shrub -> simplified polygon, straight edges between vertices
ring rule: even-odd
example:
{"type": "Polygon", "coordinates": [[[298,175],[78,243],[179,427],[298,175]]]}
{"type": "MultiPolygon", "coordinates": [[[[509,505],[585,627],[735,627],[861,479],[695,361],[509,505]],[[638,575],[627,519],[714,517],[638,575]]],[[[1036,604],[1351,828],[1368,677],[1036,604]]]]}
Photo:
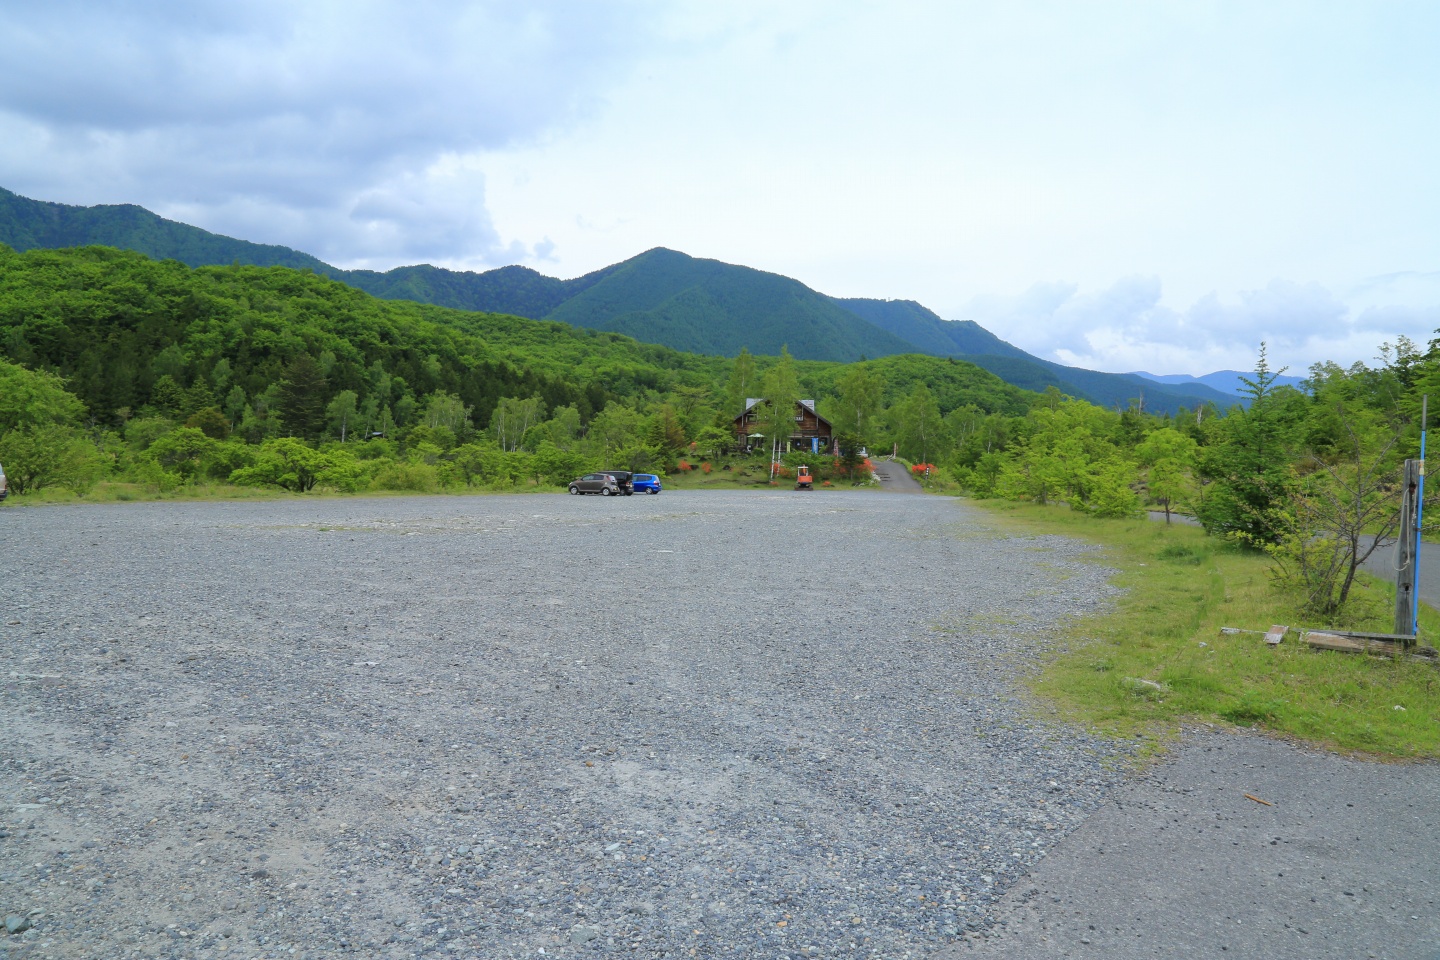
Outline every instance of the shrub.
{"type": "Polygon", "coordinates": [[[430,464],[411,462],[387,464],[378,471],[371,483],[372,489],[428,493],[437,491],[440,485],[438,471],[430,464]]]}

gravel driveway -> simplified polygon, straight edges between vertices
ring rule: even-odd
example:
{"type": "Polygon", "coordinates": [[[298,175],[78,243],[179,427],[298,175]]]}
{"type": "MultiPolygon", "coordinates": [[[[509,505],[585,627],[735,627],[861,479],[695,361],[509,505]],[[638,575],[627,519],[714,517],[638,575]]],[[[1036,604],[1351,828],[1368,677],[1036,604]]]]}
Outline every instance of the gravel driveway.
{"type": "Polygon", "coordinates": [[[504,957],[628,955],[650,957],[921,957],[991,922],[991,910],[1019,876],[1113,791],[1121,748],[1049,722],[1018,699],[1013,685],[1061,618],[1093,610],[1111,591],[1085,545],[1057,538],[1000,538],[978,513],[951,499],[870,493],[781,491],[622,498],[536,496],[150,504],[4,510],[0,731],[0,908],[21,931],[1,941],[15,957],[504,957]]]}

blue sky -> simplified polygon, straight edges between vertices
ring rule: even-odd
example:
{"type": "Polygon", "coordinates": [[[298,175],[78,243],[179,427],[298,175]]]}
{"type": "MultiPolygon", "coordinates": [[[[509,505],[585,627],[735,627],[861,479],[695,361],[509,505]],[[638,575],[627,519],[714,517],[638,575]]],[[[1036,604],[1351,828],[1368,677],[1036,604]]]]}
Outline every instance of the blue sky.
{"type": "Polygon", "coordinates": [[[520,262],[555,276],[572,277],[660,246],[790,275],[827,294],[919,300],[948,319],[971,319],[1034,353],[1098,369],[1196,373],[1249,366],[1263,338],[1273,361],[1298,373],[1317,360],[1372,362],[1381,343],[1404,335],[1424,345],[1440,326],[1440,57],[1440,5],[1432,3],[1196,2],[601,3],[27,3],[0,1],[0,184],[30,197],[79,204],[131,202],[220,233],[299,248],[341,266],[387,267],[424,261],[467,270],[520,262]]]}

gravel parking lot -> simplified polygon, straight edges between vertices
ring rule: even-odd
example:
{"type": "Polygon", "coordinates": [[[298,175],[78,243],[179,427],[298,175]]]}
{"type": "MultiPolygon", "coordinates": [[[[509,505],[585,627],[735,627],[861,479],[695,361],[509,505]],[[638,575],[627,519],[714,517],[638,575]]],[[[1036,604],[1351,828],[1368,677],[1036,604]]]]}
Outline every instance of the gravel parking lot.
{"type": "Polygon", "coordinates": [[[991,910],[1018,876],[1098,805],[1119,781],[1117,747],[1055,724],[1018,700],[1014,684],[1061,618],[1095,609],[1111,591],[1085,546],[1061,539],[997,537],[976,512],[949,498],[784,491],[619,498],[536,496],[153,504],[27,509],[0,512],[4,552],[0,907],[18,931],[2,942],[17,957],[507,957],[621,955],[672,957],[920,957],[991,923],[991,910]]]}

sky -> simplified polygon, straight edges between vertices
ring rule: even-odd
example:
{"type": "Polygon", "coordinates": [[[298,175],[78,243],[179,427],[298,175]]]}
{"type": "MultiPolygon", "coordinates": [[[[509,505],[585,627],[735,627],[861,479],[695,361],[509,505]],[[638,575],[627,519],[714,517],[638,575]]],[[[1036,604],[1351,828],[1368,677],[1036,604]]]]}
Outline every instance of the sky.
{"type": "Polygon", "coordinates": [[[660,246],[790,276],[830,296],[917,300],[948,320],[971,320],[1036,355],[1094,369],[1168,374],[1251,368],[1263,340],[1272,366],[1300,374],[1317,361],[1374,364],[1383,344],[1407,337],[1424,348],[1440,326],[1440,11],[1434,0],[930,2],[573,0],[140,2],[0,1],[0,186],[36,199],[75,204],[132,203],[217,233],[301,249],[337,266],[386,269],[419,262],[477,271],[517,262],[556,277],[574,277],[660,246]]]}

